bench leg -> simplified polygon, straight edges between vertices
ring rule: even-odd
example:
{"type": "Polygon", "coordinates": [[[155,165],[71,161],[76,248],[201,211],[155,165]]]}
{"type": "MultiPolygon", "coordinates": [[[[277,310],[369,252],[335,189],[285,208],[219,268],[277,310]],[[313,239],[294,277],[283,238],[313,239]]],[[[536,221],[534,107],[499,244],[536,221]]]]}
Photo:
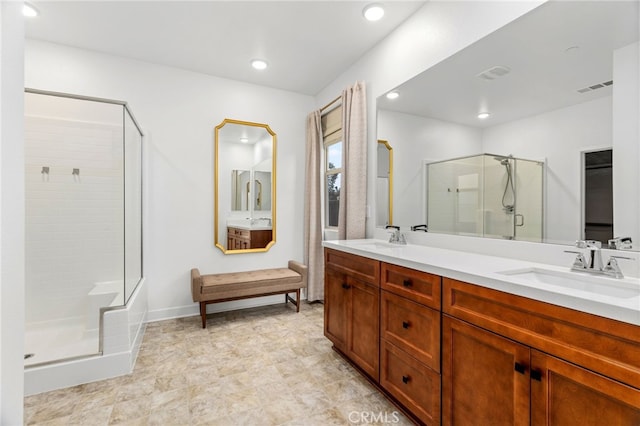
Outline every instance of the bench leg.
{"type": "Polygon", "coordinates": [[[285,293],[285,304],[290,301],[290,302],[296,306],[296,312],[300,312],[300,289],[297,289],[296,292],[296,300],[295,300],[289,296],[289,293],[285,293]]]}
{"type": "Polygon", "coordinates": [[[200,302],[200,313],[202,321],[202,328],[205,329],[206,327],[206,302],[200,302]]]}

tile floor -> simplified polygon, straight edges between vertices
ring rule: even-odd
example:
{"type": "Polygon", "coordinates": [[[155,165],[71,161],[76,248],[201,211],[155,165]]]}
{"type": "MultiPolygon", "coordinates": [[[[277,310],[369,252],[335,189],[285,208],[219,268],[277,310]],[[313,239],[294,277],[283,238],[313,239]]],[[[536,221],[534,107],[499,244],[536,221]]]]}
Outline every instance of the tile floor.
{"type": "Polygon", "coordinates": [[[36,395],[25,398],[25,425],[177,425],[249,425],[253,426],[288,425],[328,425],[379,424],[408,425],[413,424],[405,417],[347,363],[331,349],[331,344],[323,335],[323,304],[303,304],[297,315],[293,306],[282,304],[209,315],[206,329],[201,329],[199,316],[149,323],[134,371],[126,376],[36,395]]]}

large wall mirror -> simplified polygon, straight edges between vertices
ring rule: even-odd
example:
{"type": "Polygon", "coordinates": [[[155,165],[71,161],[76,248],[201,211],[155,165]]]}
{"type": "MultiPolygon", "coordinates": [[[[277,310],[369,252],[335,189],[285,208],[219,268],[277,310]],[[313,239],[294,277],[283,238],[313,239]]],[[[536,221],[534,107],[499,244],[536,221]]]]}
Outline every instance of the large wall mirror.
{"type": "Polygon", "coordinates": [[[215,245],[225,253],[241,253],[267,251],[275,242],[276,184],[276,135],[268,125],[237,120],[225,119],[221,124],[215,127],[215,176],[214,237],[215,245]]]}
{"type": "Polygon", "coordinates": [[[621,248],[637,250],[640,246],[639,100],[639,1],[549,1],[394,89],[400,95],[397,99],[377,98],[378,139],[392,141],[394,149],[394,225],[407,227],[428,222],[431,232],[567,244],[600,233],[604,242],[613,237],[631,237],[632,243],[621,248]],[[610,175],[594,186],[589,153],[609,152],[610,175]],[[608,185],[610,193],[593,203],[588,196],[608,185]],[[600,214],[589,209],[600,208],[609,203],[612,214],[600,214]],[[611,215],[606,224],[599,219],[611,215]]]}

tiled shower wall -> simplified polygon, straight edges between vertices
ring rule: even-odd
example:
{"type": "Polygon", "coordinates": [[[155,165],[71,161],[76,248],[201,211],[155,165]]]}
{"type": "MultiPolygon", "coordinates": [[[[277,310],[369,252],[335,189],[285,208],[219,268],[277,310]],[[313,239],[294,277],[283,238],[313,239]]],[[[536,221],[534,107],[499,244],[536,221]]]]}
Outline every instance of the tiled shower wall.
{"type": "Polygon", "coordinates": [[[87,308],[87,295],[95,283],[123,279],[123,221],[122,127],[106,124],[27,116],[25,120],[26,198],[26,323],[63,320],[85,316],[87,308]],[[73,175],[73,169],[79,169],[79,175],[73,175]],[[43,167],[48,167],[48,173],[43,173],[43,167]]]}

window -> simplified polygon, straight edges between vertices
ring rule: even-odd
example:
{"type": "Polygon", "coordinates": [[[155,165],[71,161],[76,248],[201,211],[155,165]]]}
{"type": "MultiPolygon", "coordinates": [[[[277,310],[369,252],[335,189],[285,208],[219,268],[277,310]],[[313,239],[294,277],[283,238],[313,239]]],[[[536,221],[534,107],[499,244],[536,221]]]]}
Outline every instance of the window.
{"type": "Polygon", "coordinates": [[[342,141],[325,144],[325,175],[327,191],[325,195],[325,227],[338,227],[338,217],[340,194],[342,179],[342,141]]]}
{"type": "Polygon", "coordinates": [[[325,228],[338,228],[338,220],[340,196],[343,178],[343,148],[341,122],[342,110],[341,106],[330,111],[322,116],[322,124],[324,148],[324,178],[326,191],[324,194],[324,220],[325,228]]]}

